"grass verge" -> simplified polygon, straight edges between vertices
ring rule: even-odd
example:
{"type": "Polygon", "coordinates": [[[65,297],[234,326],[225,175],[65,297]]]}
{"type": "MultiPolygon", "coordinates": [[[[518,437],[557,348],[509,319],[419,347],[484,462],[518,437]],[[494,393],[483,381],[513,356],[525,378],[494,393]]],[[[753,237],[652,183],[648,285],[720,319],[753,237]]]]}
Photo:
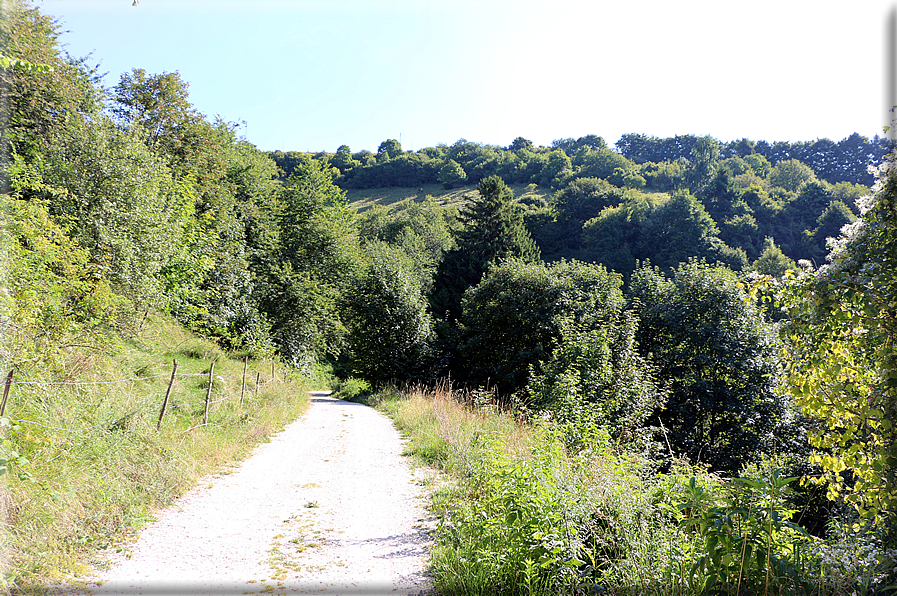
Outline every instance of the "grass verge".
{"type": "Polygon", "coordinates": [[[579,429],[589,435],[576,442],[589,448],[570,453],[569,428],[562,430],[543,421],[525,423],[477,399],[438,386],[435,390],[381,391],[366,400],[392,417],[408,439],[407,453],[448,473],[452,480],[433,493],[432,507],[440,521],[430,565],[441,595],[516,595],[583,594],[681,596],[708,594],[840,595],[884,593],[897,553],[883,553],[874,538],[834,533],[826,540],[811,537],[789,522],[793,514],[786,496],[791,479],[779,477],[775,462],[763,462],[743,471],[743,478],[723,479],[681,462],[662,474],[651,461],[626,453],[599,431],[579,429]]]}
{"type": "Polygon", "coordinates": [[[308,408],[308,382],[281,365],[270,361],[248,361],[244,387],[244,358],[223,353],[215,344],[193,336],[166,318],[149,316],[138,336],[102,351],[78,349],[68,351],[65,365],[53,373],[37,371],[18,372],[7,404],[4,448],[11,461],[2,491],[3,519],[6,525],[4,588],[17,594],[44,594],[48,585],[86,573],[103,550],[123,548],[159,507],[167,506],[204,476],[244,457],[252,447],[278,431],[308,408]],[[157,431],[162,402],[168,388],[174,358],[179,363],[162,424],[157,431]],[[203,424],[210,369],[214,361],[207,424],[203,424]]]}
{"type": "Polygon", "coordinates": [[[625,464],[607,451],[567,455],[562,438],[548,427],[523,423],[491,406],[478,404],[443,387],[432,392],[414,391],[404,395],[397,392],[370,398],[392,417],[409,438],[408,453],[449,473],[456,480],[434,495],[433,506],[441,521],[431,563],[440,594],[570,594],[604,589],[602,582],[609,573],[637,575],[631,580],[644,589],[650,582],[649,574],[661,552],[645,550],[633,539],[650,533],[663,551],[668,542],[663,524],[653,527],[640,512],[651,506],[643,490],[639,499],[623,498],[640,495],[632,486],[641,484],[636,460],[625,464]]]}

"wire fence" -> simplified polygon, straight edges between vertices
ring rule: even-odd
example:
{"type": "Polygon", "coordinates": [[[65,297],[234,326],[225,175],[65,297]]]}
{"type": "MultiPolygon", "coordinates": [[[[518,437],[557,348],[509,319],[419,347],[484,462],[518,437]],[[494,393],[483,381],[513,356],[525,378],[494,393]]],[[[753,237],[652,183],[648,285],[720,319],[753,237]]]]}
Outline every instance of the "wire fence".
{"type": "MultiPolygon", "coordinates": [[[[58,386],[107,385],[148,380],[159,378],[168,377],[168,374],[156,375],[104,381],[35,381],[13,380],[11,384],[16,385],[58,386]]],[[[191,373],[178,375],[178,378],[204,376],[206,373],[191,373]]]]}
{"type": "Polygon", "coordinates": [[[184,433],[209,424],[208,419],[209,411],[212,406],[239,398],[241,406],[248,391],[257,395],[261,387],[277,379],[275,362],[271,362],[271,377],[263,382],[259,371],[255,371],[254,389],[247,386],[248,358],[244,362],[240,392],[234,391],[212,398],[215,375],[215,361],[212,361],[208,372],[196,373],[177,373],[178,361],[173,360],[171,373],[98,381],[48,381],[15,379],[15,370],[10,370],[6,376],[3,388],[3,396],[0,405],[0,418],[5,418],[13,423],[30,425],[53,431],[79,434],[103,427],[112,427],[132,417],[141,412],[158,411],[157,430],[161,430],[162,423],[167,412],[170,397],[176,380],[199,377],[207,377],[205,398],[188,402],[180,402],[171,408],[183,409],[203,405],[203,423],[189,428],[184,433]],[[112,385],[152,380],[162,378],[170,378],[162,405],[146,406],[83,428],[70,428],[45,424],[7,414],[7,404],[12,388],[17,385],[24,386],[55,387],[95,386],[112,385]]]}

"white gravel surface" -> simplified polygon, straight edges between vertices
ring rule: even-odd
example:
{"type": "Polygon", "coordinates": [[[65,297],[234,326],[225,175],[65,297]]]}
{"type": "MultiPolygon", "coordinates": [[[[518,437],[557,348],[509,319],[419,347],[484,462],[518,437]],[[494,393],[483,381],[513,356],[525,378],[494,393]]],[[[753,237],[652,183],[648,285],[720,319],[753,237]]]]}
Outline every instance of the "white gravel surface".
{"type": "Polygon", "coordinates": [[[425,510],[424,470],[413,471],[402,454],[401,438],[389,420],[371,408],[329,397],[324,391],[313,394],[310,411],[259,448],[232,473],[212,476],[156,517],[125,555],[114,555],[109,569],[98,576],[94,594],[285,594],[308,593],[347,594],[419,594],[432,592],[432,582],[425,572],[432,522],[425,510]]]}

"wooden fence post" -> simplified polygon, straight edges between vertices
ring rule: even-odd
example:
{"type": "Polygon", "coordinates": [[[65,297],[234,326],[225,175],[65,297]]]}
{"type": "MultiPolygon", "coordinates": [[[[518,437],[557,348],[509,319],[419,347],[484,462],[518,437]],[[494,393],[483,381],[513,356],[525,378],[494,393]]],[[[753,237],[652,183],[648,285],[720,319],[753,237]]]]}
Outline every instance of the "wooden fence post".
{"type": "Polygon", "coordinates": [[[213,361],[210,367],[208,383],[207,392],[205,400],[205,404],[203,420],[203,425],[206,425],[208,422],[208,416],[210,401],[210,397],[212,388],[213,380],[213,376],[215,364],[215,361],[213,361]]]}
{"type": "Polygon", "coordinates": [[[244,359],[244,365],[243,370],[241,390],[240,399],[240,404],[242,407],[243,403],[244,396],[246,381],[246,376],[248,361],[248,355],[244,359]]]}
{"type": "Polygon", "coordinates": [[[2,404],[0,404],[0,417],[4,416],[7,402],[8,395],[10,390],[13,378],[14,370],[10,370],[6,378],[5,383],[2,400],[2,404]]]}
{"type": "Polygon", "coordinates": [[[271,367],[271,381],[273,382],[275,379],[275,363],[273,359],[272,358],[271,367]]]}
{"type": "Polygon", "coordinates": [[[258,395],[259,388],[260,382],[260,374],[258,371],[257,373],[256,385],[255,390],[255,396],[257,399],[258,395]]]}
{"type": "Polygon", "coordinates": [[[162,421],[164,416],[169,398],[172,388],[178,364],[176,358],[173,361],[173,368],[169,384],[160,412],[157,424],[157,431],[160,430],[162,421]]]}

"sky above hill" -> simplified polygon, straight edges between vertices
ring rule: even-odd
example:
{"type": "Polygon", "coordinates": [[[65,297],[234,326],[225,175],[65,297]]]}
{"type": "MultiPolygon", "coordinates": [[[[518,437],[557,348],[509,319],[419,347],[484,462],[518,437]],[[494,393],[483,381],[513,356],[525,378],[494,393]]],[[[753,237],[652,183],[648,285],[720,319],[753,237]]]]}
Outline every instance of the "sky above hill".
{"type": "Polygon", "coordinates": [[[828,137],[836,142],[854,132],[870,137],[883,131],[892,83],[886,73],[886,23],[897,6],[893,1],[757,0],[751,2],[643,0],[277,0],[141,0],[135,8],[129,0],[37,0],[36,7],[61,19],[65,49],[75,57],[91,55],[89,64],[99,63],[107,86],[114,86],[122,73],[140,67],[151,73],[178,71],[190,85],[190,100],[206,115],[244,123],[239,132],[262,150],[334,151],[341,145],[374,151],[384,139],[397,138],[407,150],[460,140],[507,146],[519,135],[543,146],[558,138],[598,134],[612,144],[623,134],[634,132],[664,137],[680,134],[711,135],[723,141],[739,139],[797,141],[828,137]]]}

